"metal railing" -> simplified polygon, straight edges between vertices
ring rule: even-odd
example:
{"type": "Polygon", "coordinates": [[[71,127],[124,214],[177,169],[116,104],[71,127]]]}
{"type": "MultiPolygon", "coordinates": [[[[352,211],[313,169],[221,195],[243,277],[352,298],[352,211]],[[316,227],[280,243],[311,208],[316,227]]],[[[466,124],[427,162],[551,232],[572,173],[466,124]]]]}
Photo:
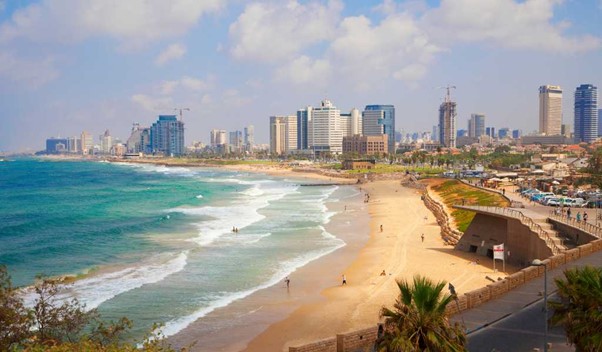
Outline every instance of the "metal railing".
{"type": "Polygon", "coordinates": [[[461,208],[475,209],[479,211],[502,215],[518,219],[523,225],[527,226],[530,230],[538,235],[538,237],[545,241],[546,245],[551,249],[554,255],[562,253],[563,251],[556,243],[550,234],[541,227],[538,223],[534,222],[532,218],[525,216],[522,212],[510,208],[486,206],[474,205],[454,205],[454,207],[461,208]]]}
{"type": "Polygon", "coordinates": [[[602,228],[594,224],[587,222],[583,220],[577,221],[576,217],[569,217],[566,215],[556,213],[554,209],[550,213],[549,217],[568,226],[579,229],[593,236],[598,238],[602,238],[602,228]]]}

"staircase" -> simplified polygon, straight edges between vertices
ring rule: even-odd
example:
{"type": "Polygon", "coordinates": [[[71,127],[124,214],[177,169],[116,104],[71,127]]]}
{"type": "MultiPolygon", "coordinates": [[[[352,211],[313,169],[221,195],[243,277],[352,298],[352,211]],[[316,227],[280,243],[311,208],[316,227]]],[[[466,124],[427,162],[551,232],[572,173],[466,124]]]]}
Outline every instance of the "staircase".
{"type": "MultiPolygon", "coordinates": [[[[553,225],[547,222],[547,219],[533,219],[534,223],[540,226],[549,236],[549,238],[561,251],[565,251],[576,247],[576,244],[569,238],[563,235],[556,230],[555,230],[553,225]]],[[[560,254],[554,252],[553,249],[554,254],[560,254]]],[[[551,247],[552,249],[555,247],[551,247]]]]}

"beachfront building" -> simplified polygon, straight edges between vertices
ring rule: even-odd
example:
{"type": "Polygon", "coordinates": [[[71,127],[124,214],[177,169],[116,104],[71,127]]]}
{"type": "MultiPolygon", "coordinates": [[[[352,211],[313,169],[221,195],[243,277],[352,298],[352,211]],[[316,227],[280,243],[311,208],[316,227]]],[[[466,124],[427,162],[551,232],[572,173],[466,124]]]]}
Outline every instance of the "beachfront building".
{"type": "Polygon", "coordinates": [[[126,143],[126,153],[142,153],[146,152],[145,150],[144,137],[149,136],[149,133],[147,133],[143,136],[144,132],[149,130],[146,128],[140,127],[139,123],[134,123],[132,127],[131,133],[126,143]]]}
{"type": "Polygon", "coordinates": [[[235,153],[241,153],[243,150],[243,136],[242,132],[237,130],[229,133],[229,146],[230,152],[235,153]]]}
{"type": "Polygon", "coordinates": [[[362,123],[362,116],[357,108],[353,108],[348,114],[341,113],[341,119],[340,119],[344,137],[346,136],[350,137],[356,135],[362,135],[363,128],[362,123]]]}
{"type": "Polygon", "coordinates": [[[81,141],[82,149],[81,151],[83,155],[87,155],[93,152],[94,143],[92,134],[88,133],[87,131],[83,131],[81,134],[81,141]]]}
{"type": "Polygon", "coordinates": [[[595,141],[598,137],[598,114],[597,87],[590,84],[583,84],[576,88],[574,103],[574,127],[575,125],[574,138],[574,142],[585,142],[589,143],[595,141]]]}
{"type": "Polygon", "coordinates": [[[212,148],[216,148],[227,144],[226,135],[226,130],[212,129],[210,132],[210,143],[212,148]]]}
{"type": "Polygon", "coordinates": [[[184,154],[184,125],[183,121],[179,121],[175,115],[160,115],[158,121],[153,124],[150,129],[150,139],[152,152],[169,156],[178,156],[184,154]]]}
{"type": "Polygon", "coordinates": [[[67,138],[58,138],[53,137],[46,139],[46,154],[53,154],[66,153],[68,150],[68,146],[69,142],[67,138]]]}
{"type": "Polygon", "coordinates": [[[473,113],[468,121],[468,137],[477,138],[485,134],[485,115],[478,113],[473,113]]]}
{"type": "Polygon", "coordinates": [[[384,105],[380,104],[378,105],[367,105],[362,113],[363,121],[363,135],[374,136],[382,134],[386,134],[388,143],[387,150],[391,153],[395,154],[395,109],[394,105],[384,105]]]}
{"type": "Polygon", "coordinates": [[[327,100],[322,100],[320,107],[312,108],[311,116],[311,120],[308,124],[308,146],[316,153],[327,153],[338,154],[342,153],[342,141],[344,129],[341,123],[341,117],[340,110],[333,105],[331,101],[327,100]]]}
{"type": "Polygon", "coordinates": [[[253,152],[253,147],[255,143],[254,138],[254,125],[250,125],[244,128],[244,147],[245,151],[249,152],[253,152]]]}
{"type": "Polygon", "coordinates": [[[100,152],[104,154],[110,154],[112,146],[113,146],[113,139],[108,129],[103,133],[103,134],[99,136],[100,146],[100,152]]]}
{"type": "Polygon", "coordinates": [[[307,106],[307,107],[303,109],[299,109],[297,112],[297,150],[309,150],[309,140],[308,138],[309,124],[311,121],[311,117],[313,108],[311,106],[307,106]]]}
{"type": "Polygon", "coordinates": [[[544,85],[539,87],[539,133],[545,135],[561,135],[562,113],[562,90],[560,86],[552,85],[544,85]]]}
{"type": "Polygon", "coordinates": [[[357,135],[343,137],[343,153],[347,153],[361,155],[383,155],[388,153],[388,143],[387,138],[389,137],[385,134],[370,136],[363,136],[356,134],[357,135]]]}
{"type": "Polygon", "coordinates": [[[456,148],[456,102],[451,101],[448,96],[446,99],[440,106],[439,111],[439,126],[438,128],[439,136],[438,140],[442,146],[450,148],[456,148]]]}
{"type": "Polygon", "coordinates": [[[297,116],[290,115],[292,116],[270,116],[270,153],[273,155],[285,155],[297,149],[297,116]]]}

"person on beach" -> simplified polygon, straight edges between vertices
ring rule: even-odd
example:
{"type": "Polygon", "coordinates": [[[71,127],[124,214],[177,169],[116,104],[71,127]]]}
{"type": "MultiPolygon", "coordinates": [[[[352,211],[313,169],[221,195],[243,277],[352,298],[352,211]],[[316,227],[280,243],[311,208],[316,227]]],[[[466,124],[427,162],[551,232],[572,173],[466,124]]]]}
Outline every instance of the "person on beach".
{"type": "Polygon", "coordinates": [[[384,269],[383,270],[380,274],[380,276],[386,276],[386,273],[384,269]]]}
{"type": "Polygon", "coordinates": [[[342,277],[342,285],[346,285],[347,283],[345,274],[343,274],[342,277]]]}
{"type": "Polygon", "coordinates": [[[380,228],[380,232],[383,232],[383,226],[381,223],[380,228]]]}
{"type": "Polygon", "coordinates": [[[423,233],[422,235],[421,233],[421,238],[422,242],[424,242],[424,238],[425,238],[423,233]]]}
{"type": "Polygon", "coordinates": [[[287,276],[284,281],[285,281],[287,289],[290,287],[290,280],[287,276]]]}

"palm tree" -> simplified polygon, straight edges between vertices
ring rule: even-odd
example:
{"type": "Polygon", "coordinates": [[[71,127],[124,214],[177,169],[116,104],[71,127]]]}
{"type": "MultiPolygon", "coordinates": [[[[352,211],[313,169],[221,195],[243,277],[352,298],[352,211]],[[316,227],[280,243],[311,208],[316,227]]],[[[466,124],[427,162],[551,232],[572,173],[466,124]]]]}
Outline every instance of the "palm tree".
{"type": "Polygon", "coordinates": [[[577,351],[602,351],[602,268],[586,266],[582,268],[571,269],[564,271],[565,279],[559,278],[555,280],[558,290],[559,301],[548,303],[554,311],[551,321],[552,325],[563,325],[570,342],[575,345],[577,351]]]}
{"type": "Polygon", "coordinates": [[[415,275],[412,286],[407,280],[396,281],[401,292],[392,309],[383,307],[380,314],[385,319],[383,336],[379,341],[379,351],[384,352],[413,351],[466,351],[466,337],[462,327],[459,323],[451,324],[445,314],[445,308],[455,297],[442,293],[447,282],[435,283],[427,278],[415,275]]]}

